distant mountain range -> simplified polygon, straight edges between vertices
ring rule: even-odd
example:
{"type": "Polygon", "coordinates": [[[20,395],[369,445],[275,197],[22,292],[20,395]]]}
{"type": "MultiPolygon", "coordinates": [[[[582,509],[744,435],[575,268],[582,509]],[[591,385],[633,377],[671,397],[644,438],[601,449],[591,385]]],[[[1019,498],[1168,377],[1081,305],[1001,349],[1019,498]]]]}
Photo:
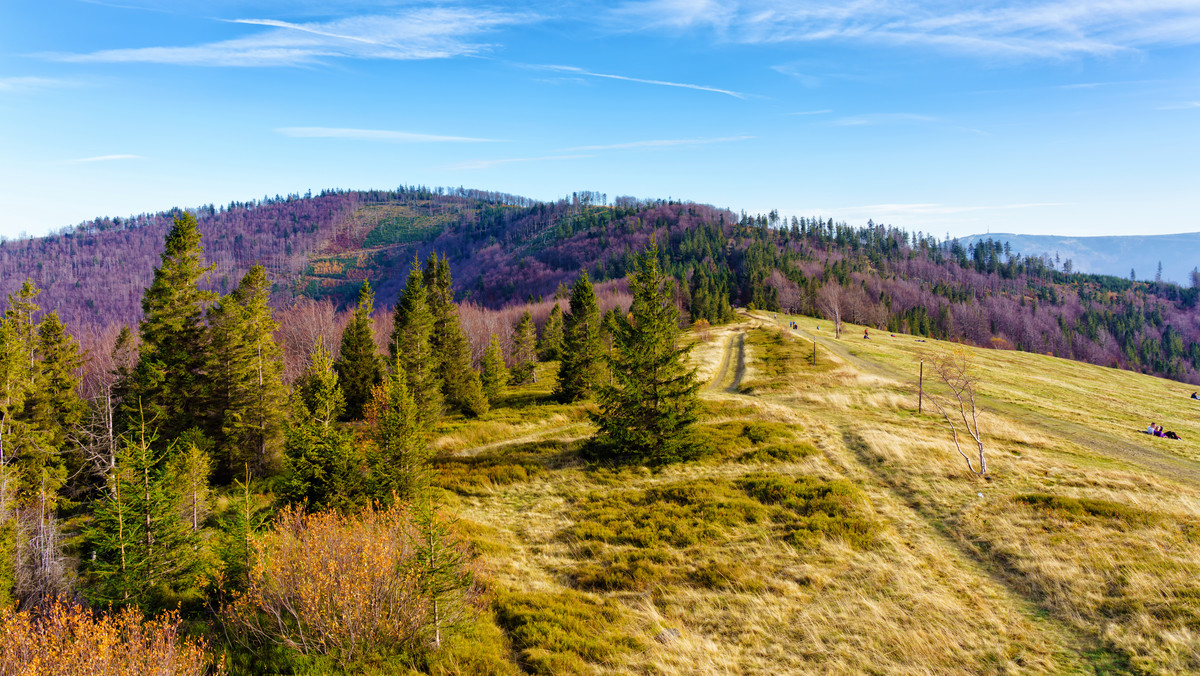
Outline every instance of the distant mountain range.
{"type": "Polygon", "coordinates": [[[1012,251],[1026,257],[1045,256],[1050,260],[1071,261],[1074,272],[1104,274],[1128,278],[1132,268],[1137,280],[1155,280],[1159,264],[1162,264],[1162,281],[1174,282],[1183,286],[1192,286],[1191,273],[1200,263],[1200,233],[1149,235],[1072,237],[1063,236],[993,233],[984,235],[973,235],[959,239],[964,246],[989,239],[1011,245],[1012,251]]]}

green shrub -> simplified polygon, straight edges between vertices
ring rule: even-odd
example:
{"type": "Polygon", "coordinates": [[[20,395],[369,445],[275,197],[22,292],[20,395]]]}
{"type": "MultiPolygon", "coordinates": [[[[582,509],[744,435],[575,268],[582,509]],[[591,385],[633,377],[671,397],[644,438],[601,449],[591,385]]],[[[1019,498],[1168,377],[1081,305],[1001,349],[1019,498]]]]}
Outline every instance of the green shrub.
{"type": "Polygon", "coordinates": [[[744,464],[757,463],[786,462],[794,462],[818,453],[816,447],[806,441],[792,444],[773,444],[755,448],[738,456],[737,461],[744,464]]]}
{"type": "Polygon", "coordinates": [[[863,499],[860,491],[852,483],[841,479],[826,481],[810,476],[792,477],[760,473],[746,476],[737,483],[744,491],[764,504],[777,506],[781,509],[773,516],[784,525],[787,532],[785,539],[798,547],[809,547],[821,536],[840,539],[857,548],[866,548],[870,546],[877,528],[875,523],[862,514],[858,505],[863,499]]]}
{"type": "Polygon", "coordinates": [[[709,561],[698,566],[688,574],[688,581],[697,586],[715,590],[729,590],[760,591],[763,586],[761,580],[742,562],[709,561]]]}
{"type": "Polygon", "coordinates": [[[789,440],[796,429],[783,423],[764,421],[727,421],[719,423],[697,426],[696,433],[698,442],[711,452],[725,457],[742,452],[768,442],[780,442],[789,440]]]}
{"type": "Polygon", "coordinates": [[[506,631],[523,666],[529,673],[550,675],[591,673],[595,669],[590,665],[606,663],[619,655],[646,648],[639,639],[624,633],[628,620],[625,610],[615,602],[597,599],[577,591],[565,590],[557,593],[519,592],[502,591],[497,593],[494,604],[498,624],[506,631]]]}
{"type": "Polygon", "coordinates": [[[671,565],[677,562],[678,558],[675,554],[661,549],[649,549],[615,550],[611,549],[603,554],[599,562],[580,565],[573,576],[580,588],[607,591],[644,591],[656,585],[672,581],[671,565]]]}
{"type": "Polygon", "coordinates": [[[1071,518],[1082,518],[1093,517],[1117,521],[1129,525],[1152,525],[1160,520],[1159,515],[1105,500],[1088,498],[1075,498],[1036,493],[1016,496],[1015,501],[1036,508],[1054,511],[1060,515],[1071,518]]]}
{"type": "Polygon", "coordinates": [[[576,539],[648,547],[665,545],[681,548],[719,537],[723,528],[761,520],[767,514],[762,505],[736,492],[727,482],[708,480],[695,480],[651,488],[644,491],[632,490],[590,494],[577,502],[577,524],[567,532],[576,539]]]}

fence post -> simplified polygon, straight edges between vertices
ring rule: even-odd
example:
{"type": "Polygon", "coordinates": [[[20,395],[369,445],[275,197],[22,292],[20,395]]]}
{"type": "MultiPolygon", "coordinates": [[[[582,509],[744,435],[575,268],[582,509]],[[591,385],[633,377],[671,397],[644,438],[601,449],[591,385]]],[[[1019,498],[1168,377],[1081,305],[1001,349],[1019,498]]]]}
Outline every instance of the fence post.
{"type": "Polygon", "coordinates": [[[922,411],[923,395],[923,359],[920,362],[919,388],[918,409],[919,415],[922,411]]]}

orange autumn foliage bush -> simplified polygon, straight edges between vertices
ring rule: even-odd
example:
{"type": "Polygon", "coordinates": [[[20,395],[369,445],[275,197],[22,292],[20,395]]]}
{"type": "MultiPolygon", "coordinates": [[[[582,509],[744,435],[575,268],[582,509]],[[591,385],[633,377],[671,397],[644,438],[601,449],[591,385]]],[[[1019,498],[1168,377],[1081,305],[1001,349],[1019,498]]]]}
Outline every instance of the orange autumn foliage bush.
{"type": "MultiPolygon", "coordinates": [[[[94,612],[78,607],[54,603],[40,609],[22,612],[0,610],[0,674],[83,676],[87,675],[132,676],[151,674],[158,676],[200,676],[209,672],[213,661],[203,640],[180,639],[181,620],[175,612],[147,619],[133,606],[114,613],[94,612]]],[[[214,670],[223,675],[224,670],[219,663],[214,670]]]]}
{"type": "MultiPolygon", "coordinates": [[[[427,577],[420,560],[422,531],[408,509],[398,505],[385,509],[368,508],[358,515],[347,516],[333,511],[311,514],[290,507],[279,514],[271,531],[260,538],[246,591],[235,594],[222,612],[227,626],[246,644],[271,644],[309,656],[329,656],[344,667],[360,660],[388,654],[416,654],[427,647],[435,607],[427,593],[427,577]]],[[[474,586],[463,592],[472,599],[480,595],[474,586]]]]}

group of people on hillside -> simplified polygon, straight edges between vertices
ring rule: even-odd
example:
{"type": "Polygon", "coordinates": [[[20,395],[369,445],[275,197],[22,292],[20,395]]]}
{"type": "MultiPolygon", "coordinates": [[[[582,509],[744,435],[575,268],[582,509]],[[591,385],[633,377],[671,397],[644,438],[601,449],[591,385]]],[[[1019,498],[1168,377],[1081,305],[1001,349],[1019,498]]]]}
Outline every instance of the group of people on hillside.
{"type": "Polygon", "coordinates": [[[1173,431],[1163,431],[1163,427],[1152,422],[1145,432],[1154,436],[1168,438],[1177,440],[1182,439],[1173,431]]]}

